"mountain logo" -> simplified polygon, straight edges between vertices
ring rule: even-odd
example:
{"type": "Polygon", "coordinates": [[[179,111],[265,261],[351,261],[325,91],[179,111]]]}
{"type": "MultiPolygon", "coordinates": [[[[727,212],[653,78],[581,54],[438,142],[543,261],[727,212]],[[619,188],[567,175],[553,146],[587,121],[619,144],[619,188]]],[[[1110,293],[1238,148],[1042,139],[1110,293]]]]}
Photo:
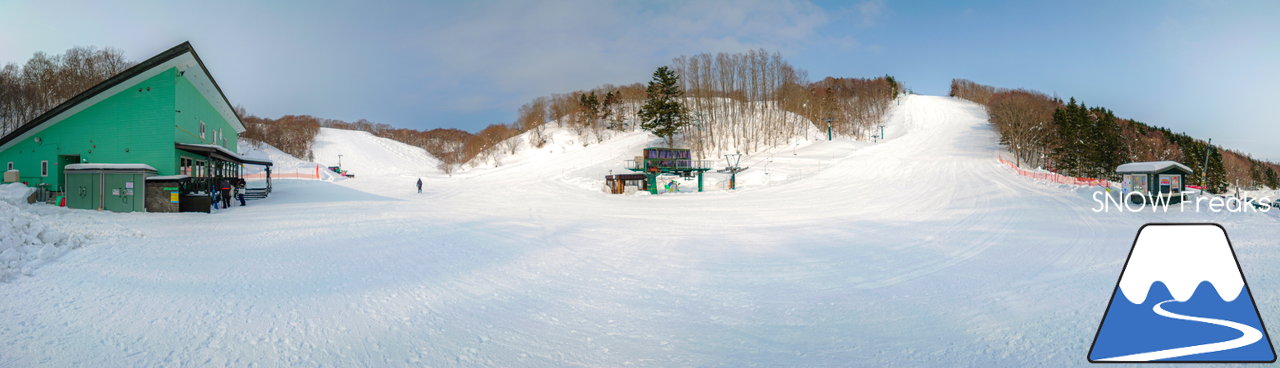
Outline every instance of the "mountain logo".
{"type": "Polygon", "coordinates": [[[1243,363],[1276,362],[1276,356],[1225,230],[1219,224],[1148,224],[1140,228],[1098,329],[1088,355],[1089,362],[1190,362],[1243,363]]]}

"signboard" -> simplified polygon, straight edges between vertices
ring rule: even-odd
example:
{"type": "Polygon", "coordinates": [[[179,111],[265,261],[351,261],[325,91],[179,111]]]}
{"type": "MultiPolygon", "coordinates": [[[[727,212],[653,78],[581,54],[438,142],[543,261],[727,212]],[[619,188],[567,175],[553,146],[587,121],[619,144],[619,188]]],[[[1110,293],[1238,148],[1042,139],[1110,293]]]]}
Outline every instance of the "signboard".
{"type": "Polygon", "coordinates": [[[134,187],[134,182],[125,182],[125,188],[129,189],[133,189],[134,187]]]}
{"type": "Polygon", "coordinates": [[[171,192],[170,193],[170,198],[169,196],[170,203],[179,203],[179,192],[175,191],[171,192]]]}

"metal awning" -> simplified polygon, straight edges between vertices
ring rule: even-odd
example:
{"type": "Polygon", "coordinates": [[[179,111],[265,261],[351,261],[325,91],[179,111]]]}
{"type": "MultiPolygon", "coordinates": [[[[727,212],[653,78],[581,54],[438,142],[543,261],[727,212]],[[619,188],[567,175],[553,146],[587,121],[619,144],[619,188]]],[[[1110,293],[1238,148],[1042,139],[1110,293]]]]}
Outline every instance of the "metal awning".
{"type": "Polygon", "coordinates": [[[240,155],[230,151],[223,147],[215,145],[174,143],[176,148],[188,151],[207,155],[215,159],[243,164],[260,165],[269,167],[273,165],[272,161],[265,159],[251,158],[240,155]]]}

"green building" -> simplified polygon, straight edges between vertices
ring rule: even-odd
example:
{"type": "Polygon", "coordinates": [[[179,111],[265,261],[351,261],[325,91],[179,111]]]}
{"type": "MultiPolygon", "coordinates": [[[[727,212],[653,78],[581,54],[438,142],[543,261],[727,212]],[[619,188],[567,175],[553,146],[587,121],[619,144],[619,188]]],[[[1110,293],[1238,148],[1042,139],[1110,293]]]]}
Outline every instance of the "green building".
{"type": "Polygon", "coordinates": [[[244,164],[270,165],[270,161],[250,160],[237,154],[237,136],[246,129],[231,105],[190,43],[185,42],[145,61],[79,94],[0,138],[0,163],[7,170],[17,170],[21,182],[56,193],[67,191],[66,165],[76,164],[141,164],[153,167],[157,176],[187,176],[183,195],[201,191],[221,179],[239,177],[244,164]]]}

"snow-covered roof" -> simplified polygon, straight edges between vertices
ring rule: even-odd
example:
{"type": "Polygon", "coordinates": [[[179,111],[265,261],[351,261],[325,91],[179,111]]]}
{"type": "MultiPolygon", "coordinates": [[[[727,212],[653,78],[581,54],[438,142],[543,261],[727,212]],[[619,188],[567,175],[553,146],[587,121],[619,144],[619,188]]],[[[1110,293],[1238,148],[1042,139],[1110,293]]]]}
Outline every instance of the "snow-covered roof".
{"type": "Polygon", "coordinates": [[[65,166],[65,170],[140,170],[157,171],[156,169],[146,164],[128,164],[106,163],[85,163],[81,164],[70,164],[65,166]]]}
{"type": "Polygon", "coordinates": [[[160,181],[167,180],[178,180],[183,179],[191,177],[187,175],[169,175],[167,176],[150,176],[145,179],[146,180],[160,181]]]}
{"type": "Polygon", "coordinates": [[[210,149],[220,151],[221,153],[235,157],[241,157],[236,153],[231,151],[222,146],[218,145],[210,144],[182,144],[185,146],[198,147],[210,149]]]}
{"type": "Polygon", "coordinates": [[[1138,162],[1123,164],[1116,168],[1116,173],[1123,173],[1156,172],[1163,171],[1172,167],[1176,167],[1189,173],[1193,172],[1190,168],[1180,163],[1173,161],[1153,161],[1151,162],[1138,162]]]}

